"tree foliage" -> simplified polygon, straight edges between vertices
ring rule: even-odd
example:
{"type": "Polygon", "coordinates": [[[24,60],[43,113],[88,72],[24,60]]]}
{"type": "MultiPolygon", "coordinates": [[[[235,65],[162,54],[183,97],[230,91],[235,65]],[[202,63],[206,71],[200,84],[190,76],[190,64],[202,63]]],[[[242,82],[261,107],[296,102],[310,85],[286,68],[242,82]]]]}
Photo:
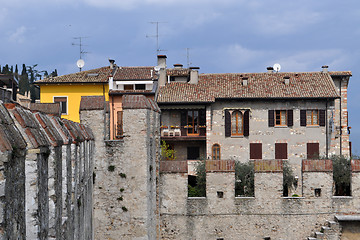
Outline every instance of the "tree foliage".
{"type": "Polygon", "coordinates": [[[288,194],[289,190],[294,188],[295,187],[296,187],[297,182],[295,177],[294,176],[292,169],[290,165],[287,161],[283,161],[283,196],[288,196],[288,194]]]}
{"type": "Polygon", "coordinates": [[[333,177],[335,188],[335,195],[338,196],[350,196],[351,194],[351,161],[350,159],[343,156],[341,156],[333,155],[330,159],[332,160],[333,164],[333,177]]]}
{"type": "Polygon", "coordinates": [[[236,160],[235,165],[235,196],[241,196],[250,197],[254,196],[254,163],[252,162],[242,163],[236,160]]]}
{"type": "Polygon", "coordinates": [[[162,141],[161,148],[161,152],[162,160],[175,160],[176,158],[175,153],[176,155],[176,151],[168,144],[163,140],[162,141]]]}
{"type": "Polygon", "coordinates": [[[188,185],[188,197],[205,197],[206,195],[206,167],[205,162],[204,160],[198,162],[195,167],[196,171],[196,185],[194,186],[188,185]]]}

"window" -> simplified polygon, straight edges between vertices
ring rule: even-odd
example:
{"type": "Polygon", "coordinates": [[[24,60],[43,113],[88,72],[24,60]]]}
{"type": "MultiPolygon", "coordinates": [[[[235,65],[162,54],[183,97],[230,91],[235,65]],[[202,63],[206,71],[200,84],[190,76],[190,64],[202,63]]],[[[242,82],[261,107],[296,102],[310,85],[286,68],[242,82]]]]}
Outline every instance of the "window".
{"type": "Polygon", "coordinates": [[[135,86],[135,90],[145,90],[146,89],[145,84],[136,84],[135,86]]]}
{"type": "Polygon", "coordinates": [[[54,97],[54,103],[60,103],[60,108],[62,116],[63,115],[67,115],[67,97],[54,97]]]}
{"type": "Polygon", "coordinates": [[[287,159],[287,143],[275,143],[275,159],[287,159]]]}
{"type": "Polygon", "coordinates": [[[124,90],[133,90],[134,88],[135,87],[131,84],[125,84],[124,86],[124,90]]]}
{"type": "Polygon", "coordinates": [[[300,110],[300,126],[325,126],[325,110],[307,109],[309,110],[300,110]]]}
{"type": "Polygon", "coordinates": [[[249,110],[225,110],[225,137],[236,136],[249,136],[249,110]]]}
{"type": "Polygon", "coordinates": [[[318,110],[307,110],[306,113],[306,124],[309,125],[319,125],[319,123],[318,110]]]}
{"type": "Polygon", "coordinates": [[[212,147],[212,160],[220,160],[220,145],[218,144],[214,144],[212,147]]]}
{"type": "Polygon", "coordinates": [[[197,110],[190,110],[188,111],[187,120],[188,130],[188,134],[198,134],[198,123],[199,111],[197,110]]]}
{"type": "Polygon", "coordinates": [[[307,143],[307,159],[315,159],[319,157],[319,143],[307,143]]]}
{"type": "Polygon", "coordinates": [[[115,132],[115,138],[117,139],[121,139],[123,136],[123,112],[121,111],[117,111],[116,119],[115,132]]]}
{"type": "Polygon", "coordinates": [[[232,113],[231,124],[231,135],[243,135],[243,116],[241,112],[239,111],[235,111],[232,113]]]}
{"type": "Polygon", "coordinates": [[[262,159],[262,143],[250,143],[250,159],[262,159]]]}
{"type": "Polygon", "coordinates": [[[269,110],[268,113],[268,125],[269,127],[280,126],[293,126],[293,110],[269,110]]]}

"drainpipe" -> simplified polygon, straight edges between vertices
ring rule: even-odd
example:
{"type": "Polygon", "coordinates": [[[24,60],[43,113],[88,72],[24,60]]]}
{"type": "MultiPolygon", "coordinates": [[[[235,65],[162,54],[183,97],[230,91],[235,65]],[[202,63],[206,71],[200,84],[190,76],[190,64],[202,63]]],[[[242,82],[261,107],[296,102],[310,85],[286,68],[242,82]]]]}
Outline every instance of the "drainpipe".
{"type": "Polygon", "coordinates": [[[106,140],[106,105],[105,90],[105,84],[103,84],[103,89],[104,105],[104,131],[103,129],[104,133],[104,140],[106,140]]]}
{"type": "Polygon", "coordinates": [[[342,86],[342,82],[343,78],[341,78],[340,83],[340,112],[339,110],[340,118],[340,156],[342,156],[342,90],[341,92],[342,86]]]}

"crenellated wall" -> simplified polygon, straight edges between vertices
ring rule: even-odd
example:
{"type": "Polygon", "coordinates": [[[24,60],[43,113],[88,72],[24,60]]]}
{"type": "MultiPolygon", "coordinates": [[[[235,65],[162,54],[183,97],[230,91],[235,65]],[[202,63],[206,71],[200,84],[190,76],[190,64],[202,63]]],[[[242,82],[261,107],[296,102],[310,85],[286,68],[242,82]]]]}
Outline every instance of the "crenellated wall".
{"type": "Polygon", "coordinates": [[[33,112],[18,105],[0,103],[0,205],[0,234],[2,239],[92,239],[92,190],[93,142],[94,138],[91,129],[83,125],[38,112],[33,112]]]}
{"type": "Polygon", "coordinates": [[[298,197],[283,197],[283,172],[281,160],[255,160],[255,197],[235,197],[235,172],[230,170],[222,171],[207,171],[206,178],[206,197],[192,198],[187,198],[187,174],[182,172],[180,167],[171,166],[172,172],[167,168],[163,167],[160,175],[161,191],[160,199],[161,239],[215,239],[219,238],[230,239],[262,239],[266,237],[273,239],[305,239],[320,228],[326,221],[333,220],[335,215],[350,214],[360,214],[360,175],[359,168],[360,160],[352,160],[352,196],[333,196],[333,185],[332,162],[328,160],[302,160],[302,183],[297,184],[303,188],[299,191],[303,194],[298,197]]]}

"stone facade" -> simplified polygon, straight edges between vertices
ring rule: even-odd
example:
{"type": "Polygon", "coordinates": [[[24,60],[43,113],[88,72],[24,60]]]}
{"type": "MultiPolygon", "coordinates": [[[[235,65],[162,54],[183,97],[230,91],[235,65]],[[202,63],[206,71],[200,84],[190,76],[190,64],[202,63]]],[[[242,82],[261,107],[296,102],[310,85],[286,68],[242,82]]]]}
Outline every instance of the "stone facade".
{"type": "Polygon", "coordinates": [[[14,104],[4,104],[0,103],[0,133],[1,197],[1,239],[92,239],[92,175],[93,135],[90,129],[82,125],[37,112],[33,112],[14,104]]]}

